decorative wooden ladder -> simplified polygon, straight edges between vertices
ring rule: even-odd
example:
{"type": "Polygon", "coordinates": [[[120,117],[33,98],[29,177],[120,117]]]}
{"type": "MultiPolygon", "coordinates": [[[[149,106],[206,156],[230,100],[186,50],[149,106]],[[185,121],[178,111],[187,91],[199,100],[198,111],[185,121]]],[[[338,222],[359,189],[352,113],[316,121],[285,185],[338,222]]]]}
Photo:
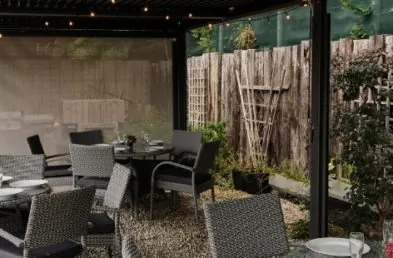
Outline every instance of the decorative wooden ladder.
{"type": "Polygon", "coordinates": [[[255,168],[263,161],[266,161],[271,134],[281,94],[284,89],[283,85],[286,72],[286,70],[283,71],[281,79],[281,84],[278,86],[268,85],[270,86],[262,86],[250,84],[248,73],[249,72],[245,71],[246,79],[246,84],[241,84],[240,76],[238,70],[236,70],[236,75],[240,98],[242,108],[242,112],[245,123],[245,127],[247,135],[248,144],[250,148],[250,154],[252,163],[255,168]]]}

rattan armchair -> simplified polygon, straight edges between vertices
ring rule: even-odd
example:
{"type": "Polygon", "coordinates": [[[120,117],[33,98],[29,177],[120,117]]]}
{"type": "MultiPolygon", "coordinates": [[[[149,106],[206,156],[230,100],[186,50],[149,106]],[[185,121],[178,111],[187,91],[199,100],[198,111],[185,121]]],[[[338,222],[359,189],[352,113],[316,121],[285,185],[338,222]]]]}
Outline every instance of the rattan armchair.
{"type": "Polygon", "coordinates": [[[202,133],[198,132],[185,131],[181,130],[174,130],[173,132],[172,139],[171,143],[174,148],[173,154],[173,161],[182,164],[186,165],[193,166],[194,164],[202,143],[202,133]]]}
{"type": "Polygon", "coordinates": [[[108,185],[110,178],[112,174],[114,163],[114,151],[113,146],[109,145],[101,146],[87,146],[75,144],[69,144],[72,167],[73,177],[73,187],[83,187],[93,185],[98,189],[106,189],[108,185]]]}
{"type": "Polygon", "coordinates": [[[113,169],[113,172],[103,202],[103,207],[94,209],[89,220],[89,234],[85,237],[83,237],[82,242],[88,247],[107,247],[110,255],[113,249],[115,255],[120,254],[120,249],[121,241],[119,220],[121,204],[124,199],[128,183],[131,177],[131,169],[116,163],[113,169]],[[107,215],[112,215],[112,219],[111,217],[107,215]]]}
{"type": "Polygon", "coordinates": [[[45,167],[43,175],[45,179],[47,179],[50,185],[54,186],[63,185],[68,185],[72,183],[72,178],[71,163],[70,158],[68,153],[52,155],[46,155],[40,139],[39,135],[34,135],[27,138],[27,141],[32,154],[37,155],[45,155],[45,167]],[[60,165],[57,163],[61,161],[60,165]]]}
{"type": "Polygon", "coordinates": [[[74,144],[85,145],[93,145],[103,143],[103,134],[101,129],[96,129],[92,130],[79,132],[72,132],[69,134],[70,138],[70,142],[74,144]]]}
{"type": "Polygon", "coordinates": [[[8,176],[12,176],[14,180],[39,179],[43,179],[44,175],[45,163],[45,155],[0,155],[0,168],[4,174],[8,176]]]}
{"type": "Polygon", "coordinates": [[[289,243],[288,243],[280,201],[277,193],[270,193],[242,199],[205,204],[204,210],[208,235],[208,240],[211,252],[213,258],[232,258],[255,257],[271,257],[286,254],[289,250],[289,243]]]}
{"type": "Polygon", "coordinates": [[[141,258],[142,256],[140,251],[138,247],[135,242],[134,238],[130,235],[126,235],[123,240],[122,243],[122,258],[141,258]]]}
{"type": "Polygon", "coordinates": [[[28,222],[26,232],[20,232],[20,234],[12,234],[0,228],[0,257],[75,257],[83,254],[83,246],[72,239],[78,239],[87,234],[88,220],[93,201],[95,189],[91,187],[65,192],[35,196],[32,201],[31,210],[28,222]]]}
{"type": "Polygon", "coordinates": [[[203,144],[197,156],[196,161],[193,167],[183,165],[175,162],[167,161],[161,162],[154,168],[151,179],[150,208],[150,219],[152,219],[154,190],[157,188],[166,190],[170,190],[173,192],[184,192],[193,194],[195,206],[195,218],[198,219],[198,204],[199,194],[210,189],[213,203],[215,199],[214,189],[214,185],[211,171],[214,167],[216,158],[220,145],[220,141],[214,141],[212,142],[208,142],[203,144]]]}

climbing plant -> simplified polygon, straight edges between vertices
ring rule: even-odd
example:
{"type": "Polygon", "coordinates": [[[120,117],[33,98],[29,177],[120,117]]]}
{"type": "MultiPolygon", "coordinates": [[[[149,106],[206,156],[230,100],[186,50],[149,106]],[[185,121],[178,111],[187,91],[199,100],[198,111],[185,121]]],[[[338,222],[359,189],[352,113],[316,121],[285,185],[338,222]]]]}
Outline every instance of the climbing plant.
{"type": "Polygon", "coordinates": [[[342,7],[345,9],[353,12],[353,14],[357,16],[357,21],[351,28],[349,32],[350,36],[355,39],[362,39],[366,38],[370,35],[369,34],[365,25],[363,24],[366,22],[370,19],[373,13],[373,8],[371,4],[365,7],[360,6],[362,5],[356,4],[355,5],[354,0],[341,0],[342,7]]]}
{"type": "Polygon", "coordinates": [[[256,47],[256,35],[255,31],[252,27],[250,23],[249,25],[244,27],[240,32],[239,36],[235,39],[236,46],[238,50],[242,50],[253,49],[256,47]]]}
{"type": "Polygon", "coordinates": [[[213,35],[212,37],[213,27],[211,26],[206,26],[204,27],[198,28],[191,31],[193,38],[195,38],[197,40],[197,44],[202,47],[204,52],[206,53],[215,52],[216,50],[213,46],[213,35]]]}

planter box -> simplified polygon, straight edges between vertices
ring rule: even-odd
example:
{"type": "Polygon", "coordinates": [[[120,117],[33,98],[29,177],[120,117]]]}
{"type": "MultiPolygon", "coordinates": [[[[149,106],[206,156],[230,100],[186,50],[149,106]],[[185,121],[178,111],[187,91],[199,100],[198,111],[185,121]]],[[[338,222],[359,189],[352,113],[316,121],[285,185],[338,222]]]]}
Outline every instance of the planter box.
{"type": "Polygon", "coordinates": [[[257,194],[268,193],[272,190],[269,184],[269,174],[265,173],[261,174],[253,174],[248,172],[242,171],[233,171],[232,174],[234,186],[235,190],[238,190],[246,192],[250,194],[257,194]]]}
{"type": "MultiPolygon", "coordinates": [[[[310,185],[306,183],[300,182],[294,180],[278,174],[270,175],[269,180],[269,184],[273,187],[281,192],[287,193],[296,196],[306,197],[309,198],[310,194],[310,185]]],[[[347,192],[349,191],[350,185],[330,178],[329,181],[329,197],[345,202],[349,202],[346,196],[347,192]]]]}

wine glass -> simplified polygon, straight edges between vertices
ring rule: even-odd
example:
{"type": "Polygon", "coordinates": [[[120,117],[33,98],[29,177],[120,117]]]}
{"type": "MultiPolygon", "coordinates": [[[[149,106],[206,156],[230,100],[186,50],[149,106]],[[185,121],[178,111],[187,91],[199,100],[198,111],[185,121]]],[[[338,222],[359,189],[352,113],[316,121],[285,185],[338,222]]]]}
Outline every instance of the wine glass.
{"type": "Polygon", "coordinates": [[[383,241],[382,246],[385,247],[386,245],[393,236],[393,220],[385,220],[383,223],[383,229],[382,227],[383,235],[383,241]]]}
{"type": "Polygon", "coordinates": [[[350,253],[352,258],[361,258],[363,253],[364,241],[364,234],[360,232],[351,232],[350,234],[349,241],[349,245],[350,253]]]}

